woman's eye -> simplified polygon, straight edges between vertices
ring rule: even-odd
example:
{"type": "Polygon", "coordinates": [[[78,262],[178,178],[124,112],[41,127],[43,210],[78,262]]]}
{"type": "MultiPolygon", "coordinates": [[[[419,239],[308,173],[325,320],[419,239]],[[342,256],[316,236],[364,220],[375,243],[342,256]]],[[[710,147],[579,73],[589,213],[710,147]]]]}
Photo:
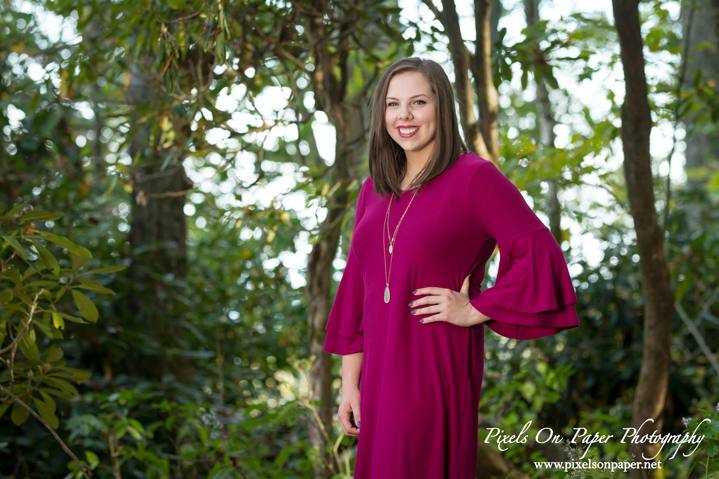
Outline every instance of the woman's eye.
{"type": "MultiPolygon", "coordinates": [[[[416,100],[414,103],[422,105],[422,104],[426,104],[426,101],[422,100],[416,100]]],[[[397,105],[397,102],[391,102],[387,104],[387,107],[389,107],[397,105]]]]}

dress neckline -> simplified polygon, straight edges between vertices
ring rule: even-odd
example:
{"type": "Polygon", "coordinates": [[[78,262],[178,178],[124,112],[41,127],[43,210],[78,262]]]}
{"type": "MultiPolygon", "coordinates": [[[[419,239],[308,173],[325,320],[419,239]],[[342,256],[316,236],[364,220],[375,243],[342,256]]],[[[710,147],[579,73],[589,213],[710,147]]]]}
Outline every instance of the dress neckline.
{"type": "MultiPolygon", "coordinates": [[[[437,176],[438,177],[433,178],[433,180],[440,177],[441,176],[454,167],[457,162],[464,156],[468,153],[463,153],[446,169],[437,176]]],[[[407,190],[401,190],[400,188],[400,194],[398,198],[398,200],[404,197],[409,193],[414,191],[417,187],[407,190]]]]}

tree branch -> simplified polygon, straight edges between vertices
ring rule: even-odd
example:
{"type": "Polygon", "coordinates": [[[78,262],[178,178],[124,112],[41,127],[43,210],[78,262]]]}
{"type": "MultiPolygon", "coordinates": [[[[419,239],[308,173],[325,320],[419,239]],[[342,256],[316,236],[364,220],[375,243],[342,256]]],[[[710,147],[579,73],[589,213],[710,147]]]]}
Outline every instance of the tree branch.
{"type": "Polygon", "coordinates": [[[39,295],[45,290],[42,287],[36,294],[31,307],[28,319],[23,328],[11,344],[4,348],[0,350],[0,355],[1,355],[11,350],[14,352],[17,345],[29,327],[34,315],[35,310],[37,306],[37,302],[39,295]]]}
{"type": "Polygon", "coordinates": [[[24,408],[46,427],[55,438],[67,454],[77,463],[86,479],[90,479],[92,475],[79,460],[75,455],[62,440],[53,428],[33,410],[25,403],[16,396],[9,390],[0,384],[0,391],[2,391],[13,399],[24,408]]]}

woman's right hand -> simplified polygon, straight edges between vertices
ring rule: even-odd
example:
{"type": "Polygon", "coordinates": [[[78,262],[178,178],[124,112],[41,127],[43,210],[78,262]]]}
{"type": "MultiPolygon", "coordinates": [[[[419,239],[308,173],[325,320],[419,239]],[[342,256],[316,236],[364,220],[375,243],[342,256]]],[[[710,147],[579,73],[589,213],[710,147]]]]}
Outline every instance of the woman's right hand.
{"type": "Polygon", "coordinates": [[[345,435],[350,436],[359,436],[359,429],[358,425],[360,421],[360,388],[352,388],[342,389],[338,414],[338,418],[345,435]]]}

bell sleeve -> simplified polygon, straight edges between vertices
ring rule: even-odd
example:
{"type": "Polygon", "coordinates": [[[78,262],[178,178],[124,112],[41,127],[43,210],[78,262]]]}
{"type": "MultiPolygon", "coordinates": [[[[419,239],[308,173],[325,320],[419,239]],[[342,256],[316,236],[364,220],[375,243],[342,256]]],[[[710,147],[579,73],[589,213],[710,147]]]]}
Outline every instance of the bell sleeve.
{"type": "Polygon", "coordinates": [[[508,338],[526,340],[548,336],[579,326],[574,304],[578,302],[561,248],[549,230],[530,208],[517,188],[490,161],[475,169],[469,184],[468,205],[470,215],[478,228],[495,240],[499,248],[500,262],[494,286],[474,296],[470,288],[470,302],[473,307],[491,319],[484,323],[494,332],[508,338]]]}
{"type": "MultiPolygon", "coordinates": [[[[363,351],[363,329],[362,325],[363,311],[364,287],[363,279],[360,267],[351,244],[348,258],[325,329],[327,333],[324,347],[325,351],[339,355],[347,355],[363,351]]],[[[360,191],[355,214],[354,229],[361,219],[364,212],[363,192],[369,180],[365,180],[360,191]]]]}

